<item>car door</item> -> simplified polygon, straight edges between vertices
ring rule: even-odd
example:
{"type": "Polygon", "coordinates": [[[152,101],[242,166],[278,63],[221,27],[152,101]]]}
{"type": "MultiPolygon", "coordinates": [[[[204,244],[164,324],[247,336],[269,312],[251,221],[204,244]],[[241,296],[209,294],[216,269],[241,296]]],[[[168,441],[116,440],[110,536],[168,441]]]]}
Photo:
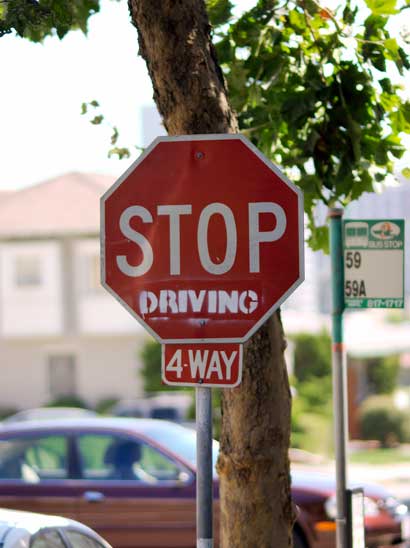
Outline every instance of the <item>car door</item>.
{"type": "Polygon", "coordinates": [[[75,493],[69,485],[69,465],[70,443],[68,435],[48,433],[18,433],[0,436],[0,507],[54,514],[70,517],[74,517],[75,511],[75,493]]]}
{"type": "Polygon", "coordinates": [[[77,519],[94,529],[116,548],[182,548],[195,546],[195,479],[193,473],[154,447],[137,438],[109,433],[88,433],[76,437],[82,477],[81,481],[82,491],[77,503],[77,519]]]}

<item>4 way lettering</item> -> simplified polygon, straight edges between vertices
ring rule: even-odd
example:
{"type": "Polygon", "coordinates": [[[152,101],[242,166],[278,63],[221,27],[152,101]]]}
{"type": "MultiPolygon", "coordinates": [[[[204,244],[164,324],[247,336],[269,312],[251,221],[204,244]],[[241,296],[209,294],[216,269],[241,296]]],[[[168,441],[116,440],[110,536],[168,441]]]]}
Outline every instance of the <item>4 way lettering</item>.
{"type": "Polygon", "coordinates": [[[242,361],[242,346],[238,344],[164,344],[162,354],[162,376],[165,383],[192,386],[198,386],[198,384],[205,386],[236,386],[241,381],[242,361]]]}

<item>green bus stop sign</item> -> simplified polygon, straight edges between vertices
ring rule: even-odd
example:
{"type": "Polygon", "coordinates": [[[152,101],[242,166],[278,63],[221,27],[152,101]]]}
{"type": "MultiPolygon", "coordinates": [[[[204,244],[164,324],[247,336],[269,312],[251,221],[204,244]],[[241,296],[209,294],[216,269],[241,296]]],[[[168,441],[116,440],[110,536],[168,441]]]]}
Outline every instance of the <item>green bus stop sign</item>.
{"type": "Polygon", "coordinates": [[[344,272],[344,294],[345,308],[349,309],[364,308],[404,308],[404,220],[386,220],[344,220],[343,225],[344,272]]]}

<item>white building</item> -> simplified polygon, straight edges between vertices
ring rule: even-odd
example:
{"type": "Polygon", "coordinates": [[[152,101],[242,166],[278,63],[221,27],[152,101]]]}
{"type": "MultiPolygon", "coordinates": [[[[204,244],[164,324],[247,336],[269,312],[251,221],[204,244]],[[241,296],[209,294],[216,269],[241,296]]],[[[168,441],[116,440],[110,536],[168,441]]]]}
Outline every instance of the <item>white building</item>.
{"type": "Polygon", "coordinates": [[[139,350],[146,334],[136,321],[100,286],[99,265],[99,198],[114,181],[111,177],[78,173],[72,173],[18,191],[0,193],[0,407],[20,408],[41,405],[62,395],[77,395],[92,405],[107,397],[130,398],[140,395],[142,389],[138,371],[140,364],[139,350]]]}

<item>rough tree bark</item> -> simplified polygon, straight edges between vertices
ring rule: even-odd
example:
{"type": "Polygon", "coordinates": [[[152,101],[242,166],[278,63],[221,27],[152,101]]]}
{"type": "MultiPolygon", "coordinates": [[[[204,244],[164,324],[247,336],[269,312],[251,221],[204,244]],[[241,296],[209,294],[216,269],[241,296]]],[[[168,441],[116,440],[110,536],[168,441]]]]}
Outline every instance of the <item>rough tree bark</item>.
{"type": "MultiPolygon", "coordinates": [[[[219,468],[221,492],[221,544],[223,548],[285,548],[291,545],[291,528],[294,518],[291,501],[288,453],[290,430],[290,392],[283,354],[285,343],[280,314],[276,313],[259,330],[245,346],[243,383],[239,388],[224,391],[222,407],[223,415],[219,468]]],[[[138,32],[140,55],[145,59],[154,89],[154,98],[166,129],[169,135],[217,133],[233,133],[238,131],[236,118],[229,104],[223,76],[215,55],[210,36],[210,26],[203,0],[129,0],[130,17],[138,32]]]]}

